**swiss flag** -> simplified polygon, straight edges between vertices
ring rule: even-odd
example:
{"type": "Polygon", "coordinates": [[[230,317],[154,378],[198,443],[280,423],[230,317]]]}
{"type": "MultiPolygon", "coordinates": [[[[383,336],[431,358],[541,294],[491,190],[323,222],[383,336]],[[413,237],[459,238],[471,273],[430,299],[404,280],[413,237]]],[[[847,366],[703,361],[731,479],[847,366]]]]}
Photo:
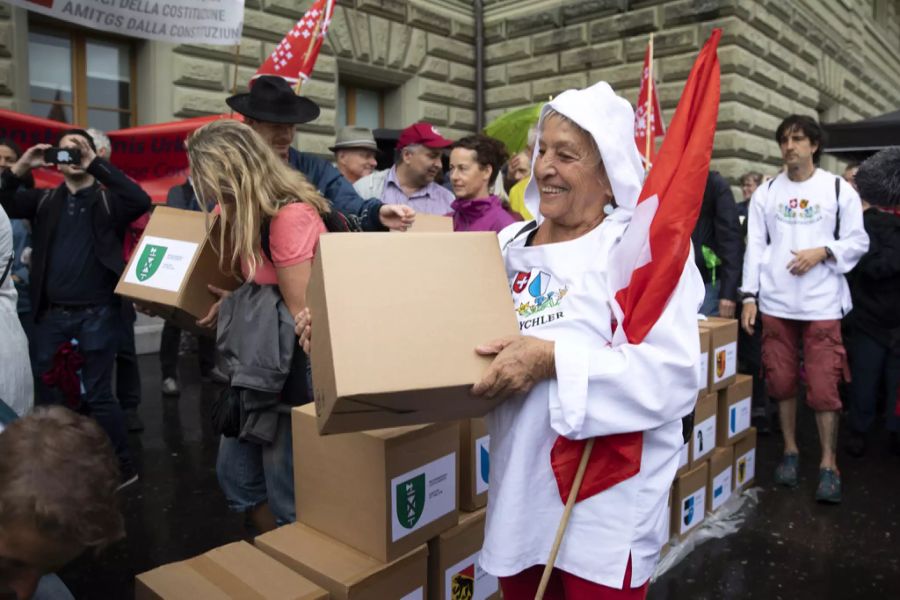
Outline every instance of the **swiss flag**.
{"type": "Polygon", "coordinates": [[[251,79],[251,81],[261,76],[268,75],[279,76],[294,84],[308,79],[311,74],[334,12],[335,0],[317,0],[277,46],[251,79]]]}
{"type": "Polygon", "coordinates": [[[655,80],[651,84],[650,71],[650,66],[652,59],[652,48],[648,45],[645,55],[640,88],[635,113],[635,141],[639,152],[645,162],[645,168],[649,168],[652,164],[655,154],[655,138],[665,135],[665,127],[663,122],[655,80]],[[647,135],[648,130],[652,133],[649,142],[649,157],[647,135]],[[650,110],[648,115],[648,93],[650,97],[650,110]]]}
{"type": "MultiPolygon", "coordinates": [[[[711,158],[720,94],[720,69],[716,51],[722,32],[716,28],[699,54],[690,73],[668,132],[655,162],[646,179],[628,229],[610,259],[609,283],[612,289],[618,289],[613,306],[614,316],[620,325],[613,335],[613,346],[641,343],[659,318],[680,279],[691,249],[690,237],[698,218],[711,158]]],[[[590,497],[636,474],[640,469],[643,441],[642,431],[596,438],[576,501],[590,497]]],[[[563,503],[567,501],[586,442],[559,437],[551,452],[551,462],[563,503]]]]}

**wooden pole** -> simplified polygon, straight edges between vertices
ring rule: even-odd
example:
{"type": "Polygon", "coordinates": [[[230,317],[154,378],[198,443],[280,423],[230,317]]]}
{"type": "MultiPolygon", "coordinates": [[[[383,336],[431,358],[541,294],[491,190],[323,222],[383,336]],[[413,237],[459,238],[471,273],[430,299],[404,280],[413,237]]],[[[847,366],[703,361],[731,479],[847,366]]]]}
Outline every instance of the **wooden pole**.
{"type": "MultiPolygon", "coordinates": [[[[327,7],[320,15],[312,34],[310,43],[303,60],[304,65],[309,58],[315,45],[315,41],[319,33],[322,23],[327,11],[327,7]]],[[[299,95],[303,80],[303,79],[298,72],[298,80],[295,89],[295,94],[299,95]]]]}
{"type": "MultiPolygon", "coordinates": [[[[240,55],[240,44],[238,43],[235,47],[233,73],[233,83],[231,93],[232,96],[237,93],[238,81],[238,71],[240,55]]],[[[234,110],[233,112],[233,108],[230,112],[229,118],[233,118],[234,110]]]]}
{"type": "Polygon", "coordinates": [[[535,600],[543,600],[561,544],[569,520],[583,481],[587,466],[594,444],[594,438],[589,438],[586,443],[565,507],[564,512],[560,521],[552,549],[544,569],[535,600]]]}
{"type": "Polygon", "coordinates": [[[652,124],[653,122],[653,85],[654,81],[653,70],[653,33],[651,32],[649,40],[649,55],[648,78],[648,90],[646,112],[646,117],[647,121],[646,126],[645,163],[645,168],[649,171],[651,164],[651,144],[655,143],[652,124]]]}

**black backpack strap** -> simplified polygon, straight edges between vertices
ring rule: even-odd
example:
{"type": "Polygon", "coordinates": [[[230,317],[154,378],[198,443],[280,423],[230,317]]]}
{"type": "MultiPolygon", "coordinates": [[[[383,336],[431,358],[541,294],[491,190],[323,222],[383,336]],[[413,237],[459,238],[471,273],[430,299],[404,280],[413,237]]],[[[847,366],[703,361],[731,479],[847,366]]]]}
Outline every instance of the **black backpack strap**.
{"type": "Polygon", "coordinates": [[[835,177],[835,187],[836,209],[835,227],[834,229],[833,236],[835,240],[839,240],[840,220],[840,206],[839,202],[840,194],[840,187],[841,177],[835,177]]]}
{"type": "Polygon", "coordinates": [[[274,263],[271,252],[270,241],[270,231],[271,219],[265,217],[261,229],[261,236],[260,241],[261,249],[267,259],[274,265],[274,263]]]}
{"type": "Polygon", "coordinates": [[[101,187],[100,192],[102,202],[108,217],[112,217],[111,212],[110,206],[108,198],[108,193],[106,189],[101,187]]]}
{"type": "Polygon", "coordinates": [[[523,227],[511,238],[503,245],[502,251],[504,251],[518,238],[522,235],[533,230],[537,228],[537,220],[532,220],[523,227]]]}
{"type": "Polygon", "coordinates": [[[35,212],[35,217],[37,217],[42,208],[45,203],[49,198],[56,188],[52,189],[45,189],[41,197],[38,202],[37,208],[35,212]]]}
{"type": "Polygon", "coordinates": [[[4,284],[7,277],[11,269],[12,265],[14,261],[14,255],[9,257],[9,258],[5,267],[3,271],[0,275],[0,288],[4,284]]]}

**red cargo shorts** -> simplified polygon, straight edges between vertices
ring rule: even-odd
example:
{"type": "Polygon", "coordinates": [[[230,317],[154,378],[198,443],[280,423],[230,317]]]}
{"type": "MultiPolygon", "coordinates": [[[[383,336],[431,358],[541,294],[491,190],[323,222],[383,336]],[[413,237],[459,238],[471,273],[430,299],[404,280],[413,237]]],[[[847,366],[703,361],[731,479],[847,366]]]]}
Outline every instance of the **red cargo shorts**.
{"type": "Polygon", "coordinates": [[[842,405],[837,387],[842,378],[849,381],[849,371],[845,350],[842,342],[840,320],[800,321],[762,315],[762,360],[769,395],[776,400],[785,400],[796,397],[799,377],[800,344],[802,340],[802,346],[807,384],[806,402],[815,411],[839,411],[842,405]]]}

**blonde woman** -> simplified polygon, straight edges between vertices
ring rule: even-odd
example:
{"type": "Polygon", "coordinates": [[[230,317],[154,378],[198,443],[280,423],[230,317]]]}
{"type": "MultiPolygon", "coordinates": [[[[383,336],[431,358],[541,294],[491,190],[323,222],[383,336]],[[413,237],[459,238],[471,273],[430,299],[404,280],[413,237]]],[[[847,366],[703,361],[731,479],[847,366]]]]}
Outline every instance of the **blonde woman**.
{"type": "MultiPolygon", "coordinates": [[[[219,257],[223,271],[239,274],[245,280],[262,286],[275,285],[292,316],[306,309],[305,294],[311,271],[311,265],[319,235],[327,230],[320,215],[329,212],[327,203],[304,177],[279,159],[259,135],[247,126],[232,120],[219,120],[196,130],[186,141],[192,178],[201,207],[216,204],[221,218],[220,247],[231,249],[219,257]],[[263,249],[262,231],[266,226],[269,232],[269,248],[263,249]]],[[[295,520],[289,414],[281,413],[273,443],[263,445],[243,442],[236,438],[222,437],[217,464],[219,480],[231,508],[248,514],[258,530],[264,531],[295,520]]],[[[214,327],[217,321],[220,301],[199,324],[214,327]]],[[[211,289],[221,297],[226,295],[222,290],[211,289]]]]}

